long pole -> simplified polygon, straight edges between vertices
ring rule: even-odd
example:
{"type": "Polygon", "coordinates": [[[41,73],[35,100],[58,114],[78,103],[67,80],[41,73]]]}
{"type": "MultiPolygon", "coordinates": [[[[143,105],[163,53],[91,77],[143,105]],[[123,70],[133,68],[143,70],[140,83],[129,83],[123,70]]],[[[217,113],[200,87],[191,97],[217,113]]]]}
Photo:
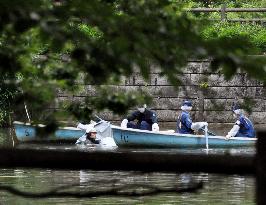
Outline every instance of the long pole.
{"type": "MultiPolygon", "coordinates": [[[[29,123],[31,123],[31,121],[29,113],[27,107],[27,105],[24,99],[24,106],[25,110],[29,123]]],[[[24,97],[24,92],[22,89],[23,99],[24,97]]]]}
{"type": "Polygon", "coordinates": [[[26,113],[29,123],[31,123],[31,121],[27,107],[26,103],[25,102],[24,100],[24,106],[26,113]]]}
{"type": "Polygon", "coordinates": [[[206,148],[208,152],[209,147],[208,142],[208,129],[206,125],[204,129],[205,131],[206,144],[206,148]]]}

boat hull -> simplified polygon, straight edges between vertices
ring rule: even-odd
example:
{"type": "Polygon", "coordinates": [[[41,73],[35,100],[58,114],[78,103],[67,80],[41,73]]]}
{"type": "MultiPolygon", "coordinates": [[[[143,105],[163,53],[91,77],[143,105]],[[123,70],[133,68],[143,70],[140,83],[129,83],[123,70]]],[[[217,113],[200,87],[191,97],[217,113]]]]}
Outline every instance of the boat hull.
{"type": "Polygon", "coordinates": [[[38,130],[45,129],[41,126],[35,126],[28,124],[19,122],[15,122],[13,123],[15,130],[15,132],[17,139],[19,142],[36,141],[75,141],[85,133],[85,131],[74,127],[71,127],[59,128],[54,132],[50,134],[42,136],[38,134],[38,130]]]}
{"type": "MultiPolygon", "coordinates": [[[[127,128],[125,129],[116,126],[112,126],[113,136],[115,142],[119,147],[150,148],[206,148],[206,137],[203,135],[194,135],[173,133],[145,131],[141,130],[127,128]]],[[[255,146],[256,139],[252,138],[236,137],[229,140],[225,140],[225,137],[221,136],[208,136],[208,144],[209,148],[219,148],[236,147],[255,146]]]]}

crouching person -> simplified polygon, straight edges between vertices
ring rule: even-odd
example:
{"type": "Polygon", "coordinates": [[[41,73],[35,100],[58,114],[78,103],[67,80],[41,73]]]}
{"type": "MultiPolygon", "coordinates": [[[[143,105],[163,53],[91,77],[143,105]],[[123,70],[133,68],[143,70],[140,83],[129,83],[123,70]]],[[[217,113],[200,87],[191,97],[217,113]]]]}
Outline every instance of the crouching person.
{"type": "Polygon", "coordinates": [[[236,104],[232,106],[233,115],[237,120],[234,125],[233,127],[228,133],[225,138],[228,139],[229,139],[232,137],[247,137],[254,138],[255,136],[255,132],[253,124],[243,113],[242,109],[240,109],[239,105],[236,105],[236,104]]]}
{"type": "Polygon", "coordinates": [[[147,107],[145,103],[144,105],[137,108],[137,110],[130,114],[127,118],[122,121],[121,126],[123,128],[130,128],[144,130],[155,131],[159,131],[159,129],[157,117],[156,113],[154,111],[147,109],[147,107]],[[136,123],[135,121],[136,119],[136,123]]]}

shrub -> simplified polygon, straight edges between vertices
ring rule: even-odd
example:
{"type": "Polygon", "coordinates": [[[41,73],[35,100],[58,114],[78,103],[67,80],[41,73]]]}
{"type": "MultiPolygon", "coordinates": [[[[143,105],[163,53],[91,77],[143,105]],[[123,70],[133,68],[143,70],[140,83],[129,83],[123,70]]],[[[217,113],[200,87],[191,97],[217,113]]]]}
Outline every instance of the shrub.
{"type": "Polygon", "coordinates": [[[203,38],[207,40],[211,40],[217,38],[228,38],[243,37],[247,39],[254,47],[255,48],[257,53],[262,53],[266,52],[266,28],[262,26],[258,25],[245,24],[235,23],[228,23],[220,22],[205,27],[202,31],[201,33],[203,38]]]}

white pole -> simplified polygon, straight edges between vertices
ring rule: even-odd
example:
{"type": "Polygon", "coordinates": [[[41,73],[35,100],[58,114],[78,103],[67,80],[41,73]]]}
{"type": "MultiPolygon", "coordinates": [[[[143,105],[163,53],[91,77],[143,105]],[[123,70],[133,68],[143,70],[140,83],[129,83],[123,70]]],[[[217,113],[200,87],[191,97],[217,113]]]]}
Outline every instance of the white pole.
{"type": "Polygon", "coordinates": [[[206,145],[206,149],[208,150],[209,149],[208,140],[208,129],[206,125],[204,131],[205,131],[206,145]]]}
{"type": "Polygon", "coordinates": [[[30,124],[31,122],[30,117],[28,111],[27,106],[24,100],[24,105],[27,116],[27,117],[29,121],[30,124]]]}

